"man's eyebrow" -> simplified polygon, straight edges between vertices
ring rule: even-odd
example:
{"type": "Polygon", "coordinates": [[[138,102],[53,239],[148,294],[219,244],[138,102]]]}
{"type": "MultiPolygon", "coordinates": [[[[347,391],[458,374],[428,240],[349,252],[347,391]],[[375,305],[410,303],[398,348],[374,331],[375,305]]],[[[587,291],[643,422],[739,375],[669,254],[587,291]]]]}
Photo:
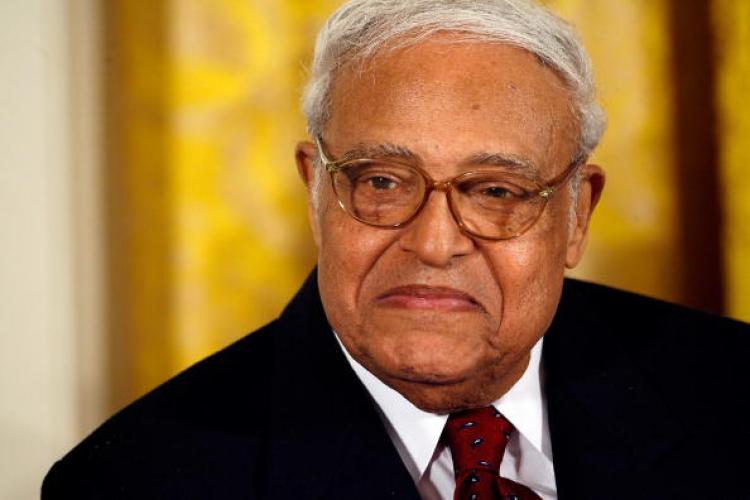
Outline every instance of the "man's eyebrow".
{"type": "MultiPolygon", "coordinates": [[[[374,144],[359,143],[353,146],[343,154],[342,159],[348,160],[362,158],[380,159],[385,158],[396,158],[422,164],[421,157],[406,147],[390,143],[374,144]]],[[[521,156],[507,153],[499,153],[479,152],[471,155],[462,161],[461,165],[466,167],[477,166],[496,166],[530,174],[538,174],[538,169],[533,162],[521,156]]]]}
{"type": "Polygon", "coordinates": [[[533,174],[538,174],[538,167],[531,161],[521,156],[512,154],[502,153],[495,153],[482,152],[471,155],[460,163],[465,166],[475,166],[479,165],[498,166],[533,174]]]}
{"type": "Polygon", "coordinates": [[[365,144],[361,143],[354,146],[348,150],[343,154],[342,159],[350,159],[369,158],[373,159],[390,158],[396,158],[404,160],[419,161],[419,156],[414,153],[406,147],[389,143],[377,144],[365,144]]]}

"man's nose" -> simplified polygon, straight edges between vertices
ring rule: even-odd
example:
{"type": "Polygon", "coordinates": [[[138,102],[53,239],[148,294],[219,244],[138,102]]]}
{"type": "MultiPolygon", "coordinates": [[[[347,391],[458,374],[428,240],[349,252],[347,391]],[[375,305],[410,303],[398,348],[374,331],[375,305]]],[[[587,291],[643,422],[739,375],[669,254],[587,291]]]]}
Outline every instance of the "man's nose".
{"type": "Polygon", "coordinates": [[[461,231],[450,210],[446,194],[434,189],[420,212],[403,230],[399,243],[404,250],[412,252],[424,263],[431,266],[441,268],[448,266],[453,258],[470,253],[475,247],[474,241],[461,231]]]}

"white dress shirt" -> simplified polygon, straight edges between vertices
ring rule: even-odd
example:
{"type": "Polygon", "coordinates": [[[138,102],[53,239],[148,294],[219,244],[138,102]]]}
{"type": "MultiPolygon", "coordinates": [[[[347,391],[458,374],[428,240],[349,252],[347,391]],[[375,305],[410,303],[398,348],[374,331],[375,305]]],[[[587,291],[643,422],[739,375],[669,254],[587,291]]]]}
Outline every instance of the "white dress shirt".
{"type": "MultiPolygon", "coordinates": [[[[340,345],[353,369],[375,402],[388,433],[423,499],[428,500],[452,500],[455,487],[451,450],[439,440],[449,415],[440,415],[420,410],[399,393],[382,382],[353,358],[339,341],[340,345]]],[[[543,338],[532,349],[529,364],[522,376],[511,389],[493,404],[516,428],[507,446],[500,468],[500,475],[523,484],[532,489],[544,500],[556,500],[557,496],[545,402],[540,371],[540,363],[543,338]]]]}

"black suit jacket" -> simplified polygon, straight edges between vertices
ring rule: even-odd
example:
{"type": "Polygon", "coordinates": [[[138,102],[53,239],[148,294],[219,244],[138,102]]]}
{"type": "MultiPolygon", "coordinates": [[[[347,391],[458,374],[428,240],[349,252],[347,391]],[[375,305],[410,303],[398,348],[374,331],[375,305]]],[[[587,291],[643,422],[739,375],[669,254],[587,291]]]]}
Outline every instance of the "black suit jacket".
{"type": "MultiPolygon", "coordinates": [[[[418,499],[417,491],[389,438],[369,396],[341,352],[323,313],[314,272],[278,320],[197,364],[121,411],[53,466],[43,483],[42,498],[97,498],[346,499],[418,499]]],[[[600,286],[567,280],[556,318],[546,336],[543,354],[550,429],[559,499],[711,499],[750,498],[749,452],[750,435],[747,357],[750,353],[748,325],[600,286]]]]}

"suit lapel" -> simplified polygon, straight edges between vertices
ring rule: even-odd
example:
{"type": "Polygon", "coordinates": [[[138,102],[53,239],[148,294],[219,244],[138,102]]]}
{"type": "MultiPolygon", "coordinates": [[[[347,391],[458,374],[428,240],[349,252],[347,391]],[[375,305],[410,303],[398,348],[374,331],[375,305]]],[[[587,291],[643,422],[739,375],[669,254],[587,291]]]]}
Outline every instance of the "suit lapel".
{"type": "Polygon", "coordinates": [[[390,440],[369,396],[348,364],[325,317],[318,293],[316,276],[314,272],[280,318],[275,337],[275,363],[272,380],[273,394],[267,498],[277,499],[354,498],[363,499],[400,498],[418,498],[415,487],[390,440]]]}
{"type": "Polygon", "coordinates": [[[598,303],[576,283],[568,281],[555,319],[545,338],[543,358],[549,422],[559,499],[601,498],[618,490],[625,497],[630,488],[637,488],[636,478],[685,435],[685,429],[680,420],[671,414],[664,400],[646,378],[643,364],[650,359],[628,343],[628,329],[638,327],[621,317],[622,312],[608,310],[607,304],[598,303]]]}

